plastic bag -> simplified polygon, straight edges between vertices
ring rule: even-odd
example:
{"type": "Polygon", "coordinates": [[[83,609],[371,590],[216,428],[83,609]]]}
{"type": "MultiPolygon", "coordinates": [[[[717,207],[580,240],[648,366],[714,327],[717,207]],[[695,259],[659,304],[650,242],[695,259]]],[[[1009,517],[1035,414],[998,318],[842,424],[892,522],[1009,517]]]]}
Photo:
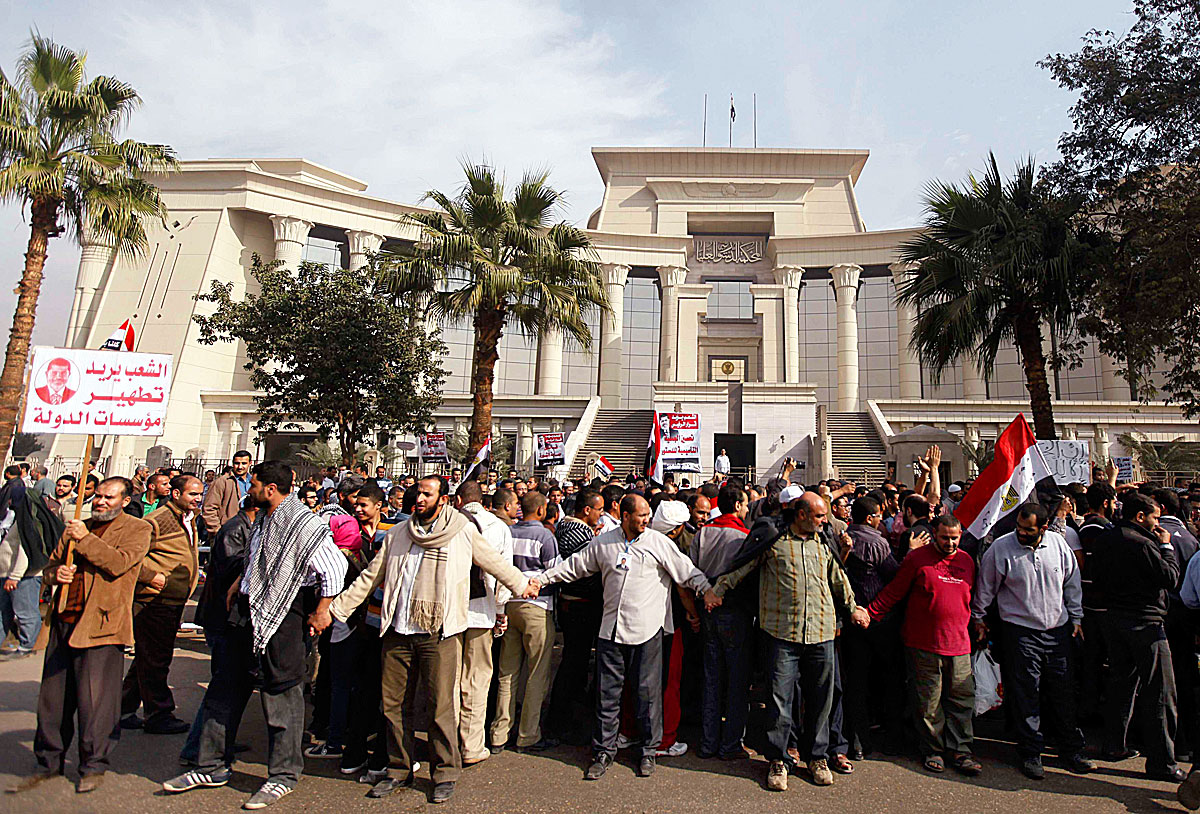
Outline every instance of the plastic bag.
{"type": "Polygon", "coordinates": [[[985,648],[972,654],[972,664],[975,680],[975,693],[974,712],[976,716],[981,715],[999,707],[1003,698],[1003,690],[999,666],[989,649],[985,648]]]}

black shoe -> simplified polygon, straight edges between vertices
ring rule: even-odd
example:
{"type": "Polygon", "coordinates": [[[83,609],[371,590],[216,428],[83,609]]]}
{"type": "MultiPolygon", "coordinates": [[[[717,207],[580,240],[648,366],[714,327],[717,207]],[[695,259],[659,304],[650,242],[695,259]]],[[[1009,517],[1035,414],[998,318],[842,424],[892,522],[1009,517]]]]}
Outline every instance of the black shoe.
{"type": "Polygon", "coordinates": [[[720,760],[727,761],[749,759],[750,755],[745,748],[739,747],[737,749],[727,752],[720,753],[718,756],[720,760]]]}
{"type": "Polygon", "coordinates": [[[600,779],[606,772],[613,762],[612,758],[607,752],[599,752],[595,756],[593,761],[586,771],[585,775],[585,779],[594,781],[600,779]]]}
{"type": "Polygon", "coordinates": [[[1155,771],[1147,770],[1145,774],[1150,779],[1181,783],[1187,776],[1188,773],[1177,767],[1170,770],[1157,770],[1155,771]]]}
{"type": "Polygon", "coordinates": [[[435,784],[430,799],[433,804],[439,804],[447,802],[453,794],[455,786],[455,782],[444,782],[435,784]]]}
{"type": "Polygon", "coordinates": [[[158,735],[169,735],[180,734],[188,732],[191,727],[190,723],[172,715],[168,715],[159,719],[152,719],[146,722],[143,727],[143,731],[147,734],[158,735]]]}
{"type": "Polygon", "coordinates": [[[864,760],[865,756],[862,749],[851,749],[847,755],[848,759],[855,762],[864,760]]]}
{"type": "Polygon", "coordinates": [[[1020,771],[1027,777],[1034,780],[1044,780],[1045,776],[1044,769],[1040,757],[1034,757],[1024,759],[1020,767],[1020,771]]]}
{"type": "Polygon", "coordinates": [[[390,777],[386,777],[374,784],[366,796],[373,799],[377,799],[385,797],[399,790],[410,788],[414,785],[415,779],[415,773],[410,772],[404,779],[400,780],[390,777]]]}
{"type": "Polygon", "coordinates": [[[643,756],[640,760],[637,771],[637,776],[643,778],[651,776],[655,769],[655,757],[643,756]]]}
{"type": "Polygon", "coordinates": [[[560,743],[557,739],[550,737],[545,737],[540,740],[528,746],[519,748],[518,751],[523,752],[541,752],[551,748],[557,747],[560,743]]]}
{"type": "Polygon", "coordinates": [[[1092,772],[1097,768],[1095,762],[1087,758],[1081,753],[1076,753],[1069,756],[1065,759],[1065,764],[1070,771],[1079,774],[1084,774],[1092,772]]]}
{"type": "Polygon", "coordinates": [[[1101,757],[1104,761],[1111,762],[1118,762],[1136,758],[1140,756],[1140,751],[1133,749],[1126,749],[1125,751],[1119,752],[1112,752],[1106,751],[1101,753],[1101,757]]]}
{"type": "Polygon", "coordinates": [[[122,717],[120,720],[120,728],[130,730],[141,729],[145,726],[143,720],[134,713],[122,717]]]}
{"type": "Polygon", "coordinates": [[[494,755],[498,754],[502,752],[506,749],[506,745],[501,744],[499,745],[492,745],[488,747],[491,754],[494,755]]]}

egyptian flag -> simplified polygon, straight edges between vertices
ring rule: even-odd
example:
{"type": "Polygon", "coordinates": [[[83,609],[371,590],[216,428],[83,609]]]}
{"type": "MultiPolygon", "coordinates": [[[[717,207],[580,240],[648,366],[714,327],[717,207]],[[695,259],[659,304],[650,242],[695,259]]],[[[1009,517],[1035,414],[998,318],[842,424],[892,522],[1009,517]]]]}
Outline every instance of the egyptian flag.
{"type": "Polygon", "coordinates": [[[604,480],[610,479],[614,471],[612,466],[604,456],[600,456],[593,464],[596,472],[596,476],[604,480]]]}
{"type": "Polygon", "coordinates": [[[463,479],[464,482],[471,480],[473,476],[477,478],[475,474],[481,465],[486,461],[490,461],[491,445],[492,441],[490,433],[475,456],[463,479]]]}
{"type": "Polygon", "coordinates": [[[994,459],[980,474],[954,513],[968,533],[980,540],[1000,521],[1035,494],[1039,487],[1039,483],[1048,480],[1053,483],[1052,475],[1032,431],[1023,414],[1019,414],[1000,436],[996,443],[994,459]]]}
{"type": "Polygon", "coordinates": [[[128,319],[118,327],[103,344],[101,349],[113,351],[133,351],[135,340],[134,328],[128,319]]]}
{"type": "Polygon", "coordinates": [[[662,458],[662,445],[661,428],[659,422],[659,413],[654,411],[652,425],[644,461],[643,470],[646,477],[657,483],[662,483],[663,479],[662,458]]]}

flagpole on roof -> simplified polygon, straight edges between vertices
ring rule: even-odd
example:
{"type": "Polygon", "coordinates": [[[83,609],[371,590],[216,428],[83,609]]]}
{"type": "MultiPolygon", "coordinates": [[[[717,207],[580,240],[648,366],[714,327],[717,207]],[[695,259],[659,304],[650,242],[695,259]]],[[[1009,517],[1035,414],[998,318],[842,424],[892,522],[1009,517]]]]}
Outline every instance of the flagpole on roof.
{"type": "Polygon", "coordinates": [[[702,130],[702,147],[706,147],[706,135],[707,113],[707,93],[705,93],[703,99],[702,130]]]}
{"type": "Polygon", "coordinates": [[[732,94],[731,95],[729,129],[729,147],[732,148],[732,129],[733,123],[736,117],[736,112],[734,104],[734,98],[732,94]]]}
{"type": "Polygon", "coordinates": [[[757,129],[756,106],[756,92],[752,96],[752,118],[753,140],[753,144],[754,148],[757,148],[757,129]]]}

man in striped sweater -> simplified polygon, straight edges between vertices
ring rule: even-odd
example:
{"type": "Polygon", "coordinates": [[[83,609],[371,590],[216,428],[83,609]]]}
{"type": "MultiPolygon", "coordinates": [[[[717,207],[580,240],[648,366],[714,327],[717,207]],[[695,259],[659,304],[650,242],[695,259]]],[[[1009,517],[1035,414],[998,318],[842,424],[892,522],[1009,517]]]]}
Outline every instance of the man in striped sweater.
{"type": "MultiPolygon", "coordinates": [[[[543,588],[536,597],[529,599],[514,599],[506,605],[508,629],[503,638],[500,656],[496,713],[490,732],[491,750],[495,754],[505,748],[514,723],[517,701],[516,689],[523,668],[528,662],[528,674],[518,730],[517,748],[539,751],[555,744],[542,737],[540,722],[542,704],[549,687],[552,649],[556,631],[553,618],[554,598],[549,588],[543,588]]],[[[522,519],[511,527],[513,542],[513,564],[527,576],[539,574],[559,562],[558,546],[554,535],[542,524],[546,511],[547,498],[538,491],[527,491],[520,499],[522,519]]]]}

